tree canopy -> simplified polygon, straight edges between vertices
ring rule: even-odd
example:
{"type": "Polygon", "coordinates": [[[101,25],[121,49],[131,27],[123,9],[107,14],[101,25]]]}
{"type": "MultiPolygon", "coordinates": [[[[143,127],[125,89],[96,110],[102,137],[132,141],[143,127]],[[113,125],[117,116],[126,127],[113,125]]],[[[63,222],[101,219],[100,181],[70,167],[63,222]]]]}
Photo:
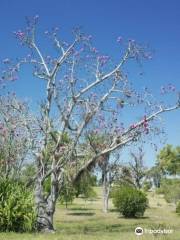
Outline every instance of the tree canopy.
{"type": "Polygon", "coordinates": [[[174,174],[179,174],[180,172],[180,146],[175,147],[172,145],[168,144],[164,147],[163,147],[157,157],[157,164],[158,164],[160,169],[165,173],[167,173],[171,175],[174,174]]]}

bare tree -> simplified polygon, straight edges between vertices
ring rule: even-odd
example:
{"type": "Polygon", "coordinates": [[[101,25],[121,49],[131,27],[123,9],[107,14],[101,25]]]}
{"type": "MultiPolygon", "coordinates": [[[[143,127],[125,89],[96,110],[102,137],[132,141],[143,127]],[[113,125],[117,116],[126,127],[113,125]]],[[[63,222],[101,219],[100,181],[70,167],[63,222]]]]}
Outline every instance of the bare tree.
{"type": "Polygon", "coordinates": [[[145,173],[146,169],[144,165],[143,159],[144,157],[144,153],[142,147],[139,147],[137,152],[130,152],[130,155],[132,159],[130,163],[129,163],[133,180],[134,180],[134,185],[138,188],[140,189],[142,186],[142,181],[145,176],[145,173]]]}
{"type": "Polygon", "coordinates": [[[36,139],[35,126],[35,120],[33,120],[33,116],[30,114],[26,103],[19,100],[17,98],[15,95],[8,94],[5,96],[1,96],[0,99],[0,171],[1,169],[0,175],[1,177],[10,178],[18,178],[21,176],[22,170],[26,160],[31,157],[31,151],[33,147],[33,143],[36,139]]]}
{"type": "MultiPolygon", "coordinates": [[[[101,56],[91,43],[91,36],[83,35],[77,28],[74,32],[74,39],[70,45],[58,38],[57,28],[51,34],[46,31],[45,34],[51,38],[57,51],[56,57],[50,57],[42,52],[41,49],[46,50],[43,46],[39,47],[38,41],[36,39],[36,32],[37,16],[31,20],[28,20],[28,28],[24,31],[19,31],[15,32],[16,36],[24,46],[27,46],[31,54],[21,60],[15,65],[15,69],[10,70],[11,76],[13,76],[22,64],[29,63],[34,66],[34,70],[33,75],[39,79],[44,80],[45,94],[41,107],[39,121],[41,145],[36,152],[35,201],[37,212],[37,225],[39,230],[44,231],[54,231],[53,219],[56,203],[61,186],[64,172],[67,171],[71,172],[73,181],[77,180],[84,170],[96,164],[101,157],[106,156],[118,148],[122,148],[128,144],[146,135],[151,129],[151,124],[161,113],[170,111],[180,108],[179,102],[173,106],[167,107],[160,105],[153,106],[144,96],[142,97],[133,90],[123,69],[124,65],[133,60],[138,60],[150,57],[142,47],[137,45],[135,41],[131,40],[126,43],[119,61],[114,65],[108,56],[101,56]],[[88,131],[93,129],[100,113],[104,116],[108,116],[112,120],[114,113],[119,111],[114,107],[118,104],[120,111],[127,106],[132,106],[144,102],[149,109],[148,115],[142,118],[137,122],[132,124],[122,131],[111,131],[109,140],[109,144],[102,147],[100,151],[96,152],[92,151],[83,162],[80,155],[87,155],[87,149],[83,149],[82,144],[88,131]],[[51,179],[51,186],[49,191],[46,195],[43,189],[44,181],[49,178],[51,179]]],[[[9,77],[10,73],[4,77],[9,77]]]]}

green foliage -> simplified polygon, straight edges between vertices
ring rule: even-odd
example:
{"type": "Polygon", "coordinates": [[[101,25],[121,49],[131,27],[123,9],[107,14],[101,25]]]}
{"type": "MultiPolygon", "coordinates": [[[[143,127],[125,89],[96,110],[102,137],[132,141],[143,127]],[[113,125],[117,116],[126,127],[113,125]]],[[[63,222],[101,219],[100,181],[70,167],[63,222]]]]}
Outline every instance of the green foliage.
{"type": "Polygon", "coordinates": [[[61,137],[61,142],[62,144],[69,143],[70,143],[71,140],[67,132],[66,132],[62,134],[61,132],[55,131],[54,131],[50,132],[49,140],[48,138],[50,144],[52,145],[57,142],[59,137],[61,137]]]}
{"type": "Polygon", "coordinates": [[[165,200],[170,203],[171,202],[176,203],[178,203],[176,202],[180,200],[180,180],[178,179],[165,179],[162,181],[161,188],[162,189],[164,196],[165,200]]]}
{"type": "Polygon", "coordinates": [[[64,134],[63,132],[62,139],[62,144],[67,144],[71,142],[71,139],[67,132],[65,132],[64,134]]]}
{"type": "Polygon", "coordinates": [[[139,190],[136,189],[129,186],[123,186],[121,187],[116,187],[113,192],[113,203],[114,205],[124,217],[142,217],[148,205],[148,201],[145,194],[139,190]]]}
{"type": "Polygon", "coordinates": [[[0,231],[9,231],[22,232],[31,231],[35,228],[35,224],[36,216],[33,205],[33,198],[31,193],[26,189],[22,183],[17,182],[10,180],[0,180],[0,231]]]}
{"type": "Polygon", "coordinates": [[[75,185],[76,197],[78,197],[80,195],[85,198],[94,198],[96,197],[96,193],[93,188],[96,184],[96,177],[92,175],[91,175],[88,171],[84,173],[79,180],[75,185]]]}
{"type": "Polygon", "coordinates": [[[162,175],[163,177],[162,171],[157,163],[155,166],[154,166],[146,172],[146,177],[154,179],[153,180],[153,182],[156,187],[159,188],[160,186],[162,175]]]}
{"type": "Polygon", "coordinates": [[[144,181],[143,189],[146,193],[150,188],[151,190],[152,184],[152,183],[148,181],[146,181],[145,183],[144,181]]]}
{"type": "Polygon", "coordinates": [[[49,175],[48,179],[47,177],[43,183],[43,188],[45,195],[48,195],[50,193],[51,187],[51,178],[49,175]]]}
{"type": "Polygon", "coordinates": [[[69,183],[66,181],[63,185],[60,192],[59,199],[60,203],[63,204],[65,203],[67,209],[68,204],[72,204],[73,201],[75,197],[76,191],[75,193],[75,188],[69,183]]]}
{"type": "Polygon", "coordinates": [[[174,148],[173,146],[168,144],[161,150],[157,157],[158,164],[161,170],[165,173],[167,173],[171,175],[174,174],[180,173],[180,148],[179,146],[174,148]]]}
{"type": "Polygon", "coordinates": [[[93,188],[93,186],[96,186],[96,180],[97,182],[96,176],[92,175],[88,172],[85,172],[78,181],[77,181],[75,185],[72,185],[72,183],[68,181],[68,179],[65,175],[64,178],[63,184],[60,190],[59,199],[60,203],[63,204],[65,203],[67,209],[68,204],[72,204],[74,198],[80,196],[86,199],[89,198],[95,198],[97,195],[93,188]]]}
{"type": "Polygon", "coordinates": [[[34,163],[29,163],[31,164],[26,164],[23,168],[21,172],[21,178],[22,182],[29,185],[29,182],[30,182],[32,183],[30,185],[33,186],[34,185],[34,181],[31,182],[32,179],[33,179],[36,174],[36,168],[34,163]]]}
{"type": "Polygon", "coordinates": [[[160,194],[164,194],[164,197],[166,201],[170,203],[170,202],[174,202],[175,203],[180,200],[180,180],[178,179],[163,179],[161,182],[161,186],[156,192],[160,194]]]}
{"type": "Polygon", "coordinates": [[[62,134],[63,133],[56,131],[52,131],[54,132],[50,132],[47,143],[47,145],[43,150],[42,152],[44,160],[48,165],[50,163],[51,155],[52,157],[57,141],[58,143],[58,139],[60,136],[61,140],[60,145],[63,146],[64,146],[68,145],[71,141],[70,137],[69,136],[67,132],[66,134],[66,132],[62,134]]]}
{"type": "Polygon", "coordinates": [[[177,204],[176,209],[176,213],[180,214],[180,200],[177,204]]]}
{"type": "Polygon", "coordinates": [[[85,199],[93,199],[97,197],[97,195],[93,188],[94,187],[90,187],[90,186],[84,191],[83,196],[85,199]]]}

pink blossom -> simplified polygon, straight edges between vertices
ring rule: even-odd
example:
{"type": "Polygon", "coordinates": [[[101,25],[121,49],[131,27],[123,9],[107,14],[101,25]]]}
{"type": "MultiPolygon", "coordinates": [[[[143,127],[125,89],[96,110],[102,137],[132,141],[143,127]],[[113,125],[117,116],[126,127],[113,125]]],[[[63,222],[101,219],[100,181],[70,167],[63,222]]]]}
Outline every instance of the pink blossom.
{"type": "Polygon", "coordinates": [[[134,129],[138,126],[136,124],[132,124],[130,127],[132,129],[134,129]]]}
{"type": "Polygon", "coordinates": [[[18,39],[23,40],[25,36],[25,33],[23,31],[19,30],[16,32],[14,32],[15,35],[18,39]]]}
{"type": "Polygon", "coordinates": [[[91,50],[92,52],[97,53],[98,53],[98,51],[94,46],[91,50]]]}
{"type": "Polygon", "coordinates": [[[109,61],[110,57],[105,55],[100,56],[98,57],[98,61],[99,61],[101,65],[103,65],[107,63],[109,61]]]}

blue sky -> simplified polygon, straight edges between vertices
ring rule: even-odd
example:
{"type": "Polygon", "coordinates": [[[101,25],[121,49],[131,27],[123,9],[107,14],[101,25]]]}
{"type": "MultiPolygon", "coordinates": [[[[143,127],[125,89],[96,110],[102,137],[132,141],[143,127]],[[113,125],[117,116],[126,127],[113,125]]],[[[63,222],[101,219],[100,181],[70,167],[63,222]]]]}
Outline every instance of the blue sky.
{"type": "MultiPolygon", "coordinates": [[[[72,28],[76,26],[82,26],[85,32],[93,35],[94,45],[103,53],[111,55],[114,59],[118,59],[119,55],[116,40],[118,36],[129,39],[134,39],[141,43],[149,44],[154,53],[153,60],[145,63],[143,67],[144,74],[140,83],[150,88],[157,97],[160,86],[171,82],[180,90],[180,1],[178,0],[118,0],[59,0],[33,0],[29,1],[19,0],[1,0],[0,5],[0,60],[7,57],[15,58],[23,53],[13,36],[12,32],[19,29],[23,28],[25,24],[25,16],[33,16],[37,14],[40,16],[40,30],[45,30],[57,26],[61,28],[65,37],[69,39],[72,28]]],[[[20,80],[16,83],[11,85],[11,90],[15,90],[20,97],[28,97],[36,101],[38,100],[40,91],[37,91],[37,83],[28,75],[22,71],[20,80]]],[[[180,111],[164,115],[166,131],[168,135],[168,142],[176,145],[180,144],[179,135],[180,137],[180,111]]],[[[155,155],[148,145],[147,147],[148,151],[146,158],[147,165],[151,165],[154,159],[155,155]]],[[[48,46],[42,46],[43,48],[48,46]]]]}

